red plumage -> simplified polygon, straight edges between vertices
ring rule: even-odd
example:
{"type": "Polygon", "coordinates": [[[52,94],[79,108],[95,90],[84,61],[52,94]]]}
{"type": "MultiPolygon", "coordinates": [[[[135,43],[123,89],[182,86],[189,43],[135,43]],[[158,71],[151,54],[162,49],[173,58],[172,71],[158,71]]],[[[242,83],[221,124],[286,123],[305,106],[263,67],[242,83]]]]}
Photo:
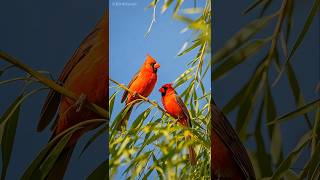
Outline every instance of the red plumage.
{"type": "MultiPolygon", "coordinates": [[[[181,125],[192,128],[191,119],[189,113],[186,106],[185,105],[182,100],[177,94],[171,84],[165,84],[158,90],[161,92],[162,98],[162,103],[167,113],[174,117],[181,125]]],[[[196,165],[196,154],[193,146],[189,146],[189,156],[191,165],[196,165]]],[[[190,140],[190,136],[186,136],[186,141],[190,140]]]]}
{"type": "MultiPolygon", "coordinates": [[[[102,107],[107,107],[108,85],[108,58],[109,54],[108,47],[108,12],[105,12],[103,17],[93,30],[84,40],[71,58],[65,66],[59,77],[59,82],[62,83],[63,87],[71,91],[77,95],[85,95],[85,100],[96,104],[102,107]]],[[[57,116],[53,127],[52,139],[69,128],[83,121],[94,119],[102,118],[101,116],[90,110],[84,107],[78,110],[77,109],[76,101],[64,96],[53,90],[51,90],[48,95],[42,110],[40,120],[38,124],[37,130],[41,131],[48,126],[56,114],[57,112],[57,116]]],[[[63,179],[64,174],[76,143],[80,136],[86,132],[95,128],[101,123],[90,126],[84,127],[74,133],[66,146],[58,158],[46,179],[63,179]]]]}
{"type": "Polygon", "coordinates": [[[212,99],[211,106],[212,129],[211,132],[212,152],[211,156],[212,166],[212,179],[229,180],[256,180],[254,170],[249,157],[244,146],[230,124],[227,119],[224,115],[217,107],[212,99]]]}
{"type": "Polygon", "coordinates": [[[118,130],[124,129],[130,116],[134,104],[130,104],[131,103],[136,100],[140,98],[138,98],[137,94],[139,94],[145,97],[148,97],[151,93],[157,81],[157,71],[160,66],[151,56],[147,54],[146,60],[140,69],[135,75],[130,82],[128,86],[129,90],[135,93],[130,93],[127,91],[125,91],[122,97],[121,102],[125,102],[126,106],[129,104],[131,105],[120,121],[118,127],[117,125],[118,130]]]}

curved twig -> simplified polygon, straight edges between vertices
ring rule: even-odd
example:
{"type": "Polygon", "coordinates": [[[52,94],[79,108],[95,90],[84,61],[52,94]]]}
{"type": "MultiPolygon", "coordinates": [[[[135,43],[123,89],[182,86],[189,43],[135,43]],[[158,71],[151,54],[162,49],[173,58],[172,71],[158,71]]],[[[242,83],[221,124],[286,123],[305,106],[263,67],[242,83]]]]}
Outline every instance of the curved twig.
{"type": "MultiPolygon", "coordinates": [[[[145,97],[139,94],[136,95],[140,98],[142,99],[140,100],[142,100],[149,103],[150,104],[157,108],[169,117],[170,117],[174,118],[164,110],[159,104],[154,101],[152,101],[145,97]]],[[[131,93],[135,93],[133,91],[129,89],[125,86],[122,84],[121,84],[118,82],[110,78],[109,79],[109,80],[116,84],[121,88],[131,93]]]]}

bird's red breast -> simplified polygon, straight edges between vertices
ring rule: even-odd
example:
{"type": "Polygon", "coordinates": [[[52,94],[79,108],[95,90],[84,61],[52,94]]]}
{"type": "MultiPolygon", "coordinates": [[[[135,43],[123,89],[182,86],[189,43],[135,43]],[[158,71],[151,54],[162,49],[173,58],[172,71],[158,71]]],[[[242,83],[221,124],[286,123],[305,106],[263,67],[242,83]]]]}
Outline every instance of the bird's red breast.
{"type": "MultiPolygon", "coordinates": [[[[162,98],[162,103],[167,113],[168,113],[176,119],[181,125],[192,128],[191,119],[187,108],[182,100],[175,91],[171,84],[164,84],[159,90],[161,94],[162,98]]],[[[192,144],[188,147],[189,151],[189,156],[190,162],[193,166],[197,164],[197,156],[194,148],[192,144]]],[[[185,137],[185,141],[189,141],[191,140],[191,136],[190,135],[186,135],[185,137]]]]}
{"type": "Polygon", "coordinates": [[[167,84],[163,86],[158,90],[161,92],[162,96],[162,103],[166,111],[172,116],[177,119],[179,123],[185,126],[189,126],[189,124],[188,122],[190,119],[189,113],[185,105],[182,101],[181,99],[176,93],[171,84],[167,84]]]}
{"type": "MultiPolygon", "coordinates": [[[[145,97],[148,97],[151,93],[157,81],[157,71],[160,66],[151,56],[147,54],[146,60],[138,72],[132,79],[128,86],[128,87],[131,91],[141,95],[145,97]]],[[[123,102],[127,96],[126,104],[127,104],[137,99],[138,97],[133,95],[132,93],[125,92],[122,99],[123,102]]]]}

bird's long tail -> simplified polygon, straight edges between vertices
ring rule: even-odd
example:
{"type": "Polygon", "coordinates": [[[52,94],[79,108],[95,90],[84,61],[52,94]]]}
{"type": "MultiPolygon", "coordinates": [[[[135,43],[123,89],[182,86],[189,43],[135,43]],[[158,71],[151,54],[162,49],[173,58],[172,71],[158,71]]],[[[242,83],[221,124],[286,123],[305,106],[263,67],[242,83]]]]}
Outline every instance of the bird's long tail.
{"type": "Polygon", "coordinates": [[[133,105],[132,105],[128,108],[129,109],[125,108],[121,111],[124,113],[121,120],[118,122],[117,126],[117,130],[119,131],[123,131],[125,130],[129,119],[132,111],[133,109],[133,105]]]}
{"type": "MultiPolygon", "coordinates": [[[[195,150],[194,151],[194,147],[195,146],[191,145],[187,148],[189,149],[189,154],[190,164],[193,166],[197,164],[197,162],[196,157],[197,159],[196,155],[197,157],[195,150]]],[[[186,136],[186,141],[192,140],[191,139],[191,137],[190,136],[186,136]]]]}
{"type": "Polygon", "coordinates": [[[50,171],[46,179],[49,180],[62,180],[66,171],[67,167],[74,149],[75,145],[70,145],[65,147],[59,156],[54,165],[50,171]]]}

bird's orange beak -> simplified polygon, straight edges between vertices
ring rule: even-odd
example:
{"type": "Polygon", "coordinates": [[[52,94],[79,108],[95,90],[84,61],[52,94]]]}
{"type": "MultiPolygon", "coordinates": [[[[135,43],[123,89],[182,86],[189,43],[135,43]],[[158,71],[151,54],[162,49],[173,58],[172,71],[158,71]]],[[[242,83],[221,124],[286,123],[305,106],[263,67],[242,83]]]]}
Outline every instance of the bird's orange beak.
{"type": "Polygon", "coordinates": [[[156,63],[154,66],[154,68],[158,69],[160,66],[160,64],[156,63]]]}

